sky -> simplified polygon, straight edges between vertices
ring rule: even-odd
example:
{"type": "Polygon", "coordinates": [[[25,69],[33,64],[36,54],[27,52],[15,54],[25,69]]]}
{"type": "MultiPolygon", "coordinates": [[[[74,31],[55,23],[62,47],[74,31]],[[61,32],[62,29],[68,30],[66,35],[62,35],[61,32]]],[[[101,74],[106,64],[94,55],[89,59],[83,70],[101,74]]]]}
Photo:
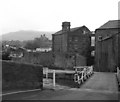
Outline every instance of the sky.
{"type": "Polygon", "coordinates": [[[0,10],[1,14],[0,21],[0,35],[3,34],[10,32],[12,32],[22,30],[28,30],[47,31],[55,31],[61,30],[61,28],[62,22],[66,21],[71,22],[71,28],[77,27],[85,25],[86,26],[92,31],[93,31],[105,23],[109,20],[114,20],[118,19],[118,4],[119,0],[0,0],[0,10]]]}

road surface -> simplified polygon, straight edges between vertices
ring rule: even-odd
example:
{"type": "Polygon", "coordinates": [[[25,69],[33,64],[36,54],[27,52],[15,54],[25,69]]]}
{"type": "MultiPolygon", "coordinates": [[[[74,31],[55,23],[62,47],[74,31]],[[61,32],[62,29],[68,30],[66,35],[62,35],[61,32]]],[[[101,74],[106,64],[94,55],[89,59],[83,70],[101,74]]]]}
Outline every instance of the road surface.
{"type": "Polygon", "coordinates": [[[94,74],[93,75],[93,76],[88,79],[79,89],[75,88],[65,87],[60,88],[60,86],[54,90],[52,89],[45,89],[41,91],[40,90],[36,91],[20,93],[8,95],[4,95],[2,98],[4,99],[2,100],[120,100],[120,93],[118,92],[118,88],[116,79],[116,75],[113,73],[104,73],[98,72],[94,74]]]}

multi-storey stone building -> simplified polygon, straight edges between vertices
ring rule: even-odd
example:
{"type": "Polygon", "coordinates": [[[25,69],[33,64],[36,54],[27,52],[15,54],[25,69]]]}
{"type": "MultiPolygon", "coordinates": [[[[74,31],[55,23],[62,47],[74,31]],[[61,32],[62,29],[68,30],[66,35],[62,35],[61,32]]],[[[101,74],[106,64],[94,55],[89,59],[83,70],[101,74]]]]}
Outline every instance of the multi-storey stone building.
{"type": "Polygon", "coordinates": [[[52,35],[52,46],[53,44],[52,48],[54,56],[54,64],[56,67],[69,68],[73,68],[73,66],[86,66],[88,64],[88,60],[87,60],[90,55],[91,36],[91,33],[89,29],[85,26],[78,27],[74,28],[70,28],[70,22],[63,22],[62,25],[62,30],[59,31],[52,35]]]}

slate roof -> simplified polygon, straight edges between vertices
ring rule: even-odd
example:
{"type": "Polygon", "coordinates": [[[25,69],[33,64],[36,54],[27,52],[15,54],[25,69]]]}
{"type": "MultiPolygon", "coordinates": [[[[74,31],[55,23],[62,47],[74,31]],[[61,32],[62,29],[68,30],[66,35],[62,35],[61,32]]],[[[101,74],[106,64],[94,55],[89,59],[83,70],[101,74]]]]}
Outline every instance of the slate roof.
{"type": "Polygon", "coordinates": [[[120,28],[120,20],[111,20],[109,21],[97,29],[107,29],[116,28],[120,28]]]}
{"type": "MultiPolygon", "coordinates": [[[[81,28],[85,27],[87,26],[80,26],[82,27],[78,27],[72,28],[71,27],[70,32],[73,32],[81,28]]],[[[61,30],[57,32],[56,31],[55,36],[56,34],[60,34],[65,33],[61,30]]]]}

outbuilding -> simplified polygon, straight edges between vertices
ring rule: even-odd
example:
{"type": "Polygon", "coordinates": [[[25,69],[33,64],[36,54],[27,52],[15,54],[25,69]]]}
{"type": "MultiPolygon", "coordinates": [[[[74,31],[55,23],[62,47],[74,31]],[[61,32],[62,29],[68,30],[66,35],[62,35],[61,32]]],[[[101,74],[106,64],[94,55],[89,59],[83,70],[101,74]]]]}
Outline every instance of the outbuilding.
{"type": "Polygon", "coordinates": [[[120,45],[120,20],[111,20],[109,21],[100,27],[101,28],[96,29],[95,34],[95,40],[96,38],[95,43],[95,69],[96,71],[105,72],[112,72],[116,71],[116,67],[119,66],[120,66],[120,47],[119,49],[120,45]]]}

